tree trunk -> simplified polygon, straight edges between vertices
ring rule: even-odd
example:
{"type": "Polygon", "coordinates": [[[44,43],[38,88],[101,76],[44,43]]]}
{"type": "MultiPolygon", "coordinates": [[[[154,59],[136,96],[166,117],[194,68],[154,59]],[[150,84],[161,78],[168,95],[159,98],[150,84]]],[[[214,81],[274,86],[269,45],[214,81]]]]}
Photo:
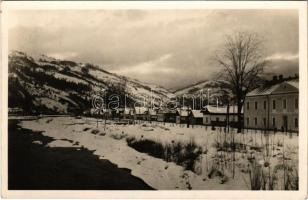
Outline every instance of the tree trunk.
{"type": "Polygon", "coordinates": [[[238,124],[238,128],[237,132],[240,133],[242,128],[242,114],[241,112],[242,108],[242,104],[241,100],[238,100],[237,103],[238,108],[237,112],[238,124]]]}
{"type": "Polygon", "coordinates": [[[227,125],[226,123],[227,127],[227,131],[229,134],[230,120],[229,118],[230,116],[229,112],[230,113],[229,111],[230,107],[229,101],[228,99],[227,110],[227,125]]]}

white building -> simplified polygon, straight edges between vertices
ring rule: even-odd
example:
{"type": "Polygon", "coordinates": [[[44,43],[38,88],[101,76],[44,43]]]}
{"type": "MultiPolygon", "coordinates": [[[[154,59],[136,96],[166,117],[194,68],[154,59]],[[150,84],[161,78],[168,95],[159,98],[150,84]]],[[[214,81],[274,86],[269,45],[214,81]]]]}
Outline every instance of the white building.
{"type": "MultiPolygon", "coordinates": [[[[226,126],[227,120],[228,111],[227,110],[227,106],[221,107],[214,106],[208,105],[209,106],[205,106],[204,110],[202,110],[203,114],[203,124],[205,125],[222,126],[226,126]]],[[[236,125],[238,121],[237,112],[237,106],[230,106],[229,109],[229,122],[231,126],[236,125]]]]}
{"type": "Polygon", "coordinates": [[[299,111],[298,105],[299,85],[298,80],[286,81],[279,83],[266,87],[262,87],[258,88],[247,94],[245,102],[244,111],[244,124],[245,128],[259,129],[263,129],[287,131],[298,131],[298,109],[299,111]]]}

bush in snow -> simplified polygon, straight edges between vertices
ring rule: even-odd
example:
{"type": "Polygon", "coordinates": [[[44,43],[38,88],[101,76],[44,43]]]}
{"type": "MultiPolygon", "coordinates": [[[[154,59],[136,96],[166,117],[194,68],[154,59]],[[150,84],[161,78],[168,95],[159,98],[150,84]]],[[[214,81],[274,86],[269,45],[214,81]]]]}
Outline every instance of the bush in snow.
{"type": "Polygon", "coordinates": [[[127,137],[126,140],[127,144],[138,151],[148,154],[155,157],[160,158],[168,162],[174,162],[179,165],[183,166],[187,170],[194,171],[195,162],[198,161],[199,157],[202,152],[202,148],[198,146],[192,138],[189,142],[176,141],[172,140],[171,143],[165,144],[159,141],[155,141],[147,139],[138,139],[135,137],[127,137]]]}
{"type": "Polygon", "coordinates": [[[100,132],[98,129],[93,129],[91,132],[91,133],[96,135],[97,134],[100,132]]]}

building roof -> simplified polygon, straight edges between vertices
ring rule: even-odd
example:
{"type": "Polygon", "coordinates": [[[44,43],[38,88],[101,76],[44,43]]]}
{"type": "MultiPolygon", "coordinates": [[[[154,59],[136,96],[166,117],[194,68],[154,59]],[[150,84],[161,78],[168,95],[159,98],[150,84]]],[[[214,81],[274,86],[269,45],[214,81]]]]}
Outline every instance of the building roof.
{"type": "Polygon", "coordinates": [[[189,112],[188,110],[178,109],[177,108],[177,113],[179,116],[186,117],[188,116],[189,112]]]}
{"type": "Polygon", "coordinates": [[[176,110],[168,109],[161,109],[157,111],[157,114],[175,114],[177,111],[176,110]]]}
{"type": "MultiPolygon", "coordinates": [[[[205,106],[204,110],[202,112],[208,113],[219,114],[227,114],[227,106],[221,107],[214,106],[208,105],[209,106],[205,106]]],[[[230,114],[237,113],[238,109],[238,107],[234,105],[235,106],[229,106],[229,112],[230,114]]],[[[243,114],[243,110],[242,108],[242,112],[243,114]]]]}
{"type": "Polygon", "coordinates": [[[256,96],[263,96],[270,95],[283,85],[288,84],[286,85],[290,85],[296,88],[297,89],[299,89],[299,84],[298,80],[291,80],[289,81],[285,81],[281,83],[276,84],[266,87],[261,87],[257,88],[254,90],[250,92],[246,95],[247,97],[256,96]]]}
{"type": "Polygon", "coordinates": [[[292,81],[287,81],[287,83],[298,89],[299,89],[299,83],[297,79],[297,81],[295,80],[290,80],[292,81]]]}
{"type": "Polygon", "coordinates": [[[201,110],[191,110],[191,113],[193,117],[198,118],[202,118],[203,116],[203,112],[202,114],[201,110]]]}
{"type": "Polygon", "coordinates": [[[257,88],[254,90],[248,93],[246,96],[254,96],[265,95],[269,95],[279,87],[279,84],[274,85],[269,87],[264,88],[262,87],[257,88]]]}

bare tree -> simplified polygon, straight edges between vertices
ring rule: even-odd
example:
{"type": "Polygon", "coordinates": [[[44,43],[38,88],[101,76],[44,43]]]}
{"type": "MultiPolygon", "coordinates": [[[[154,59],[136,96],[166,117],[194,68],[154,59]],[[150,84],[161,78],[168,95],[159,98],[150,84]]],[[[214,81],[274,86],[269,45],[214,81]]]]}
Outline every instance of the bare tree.
{"type": "Polygon", "coordinates": [[[263,72],[263,69],[265,65],[265,60],[263,55],[264,49],[262,49],[262,40],[257,34],[244,32],[240,32],[233,35],[226,35],[225,42],[221,49],[217,53],[215,59],[217,62],[223,69],[220,74],[220,78],[224,80],[229,84],[231,89],[234,96],[234,100],[238,107],[237,115],[238,119],[238,132],[240,132],[242,127],[242,117],[241,112],[247,93],[253,90],[257,85],[260,80],[260,76],[263,72]]]}

